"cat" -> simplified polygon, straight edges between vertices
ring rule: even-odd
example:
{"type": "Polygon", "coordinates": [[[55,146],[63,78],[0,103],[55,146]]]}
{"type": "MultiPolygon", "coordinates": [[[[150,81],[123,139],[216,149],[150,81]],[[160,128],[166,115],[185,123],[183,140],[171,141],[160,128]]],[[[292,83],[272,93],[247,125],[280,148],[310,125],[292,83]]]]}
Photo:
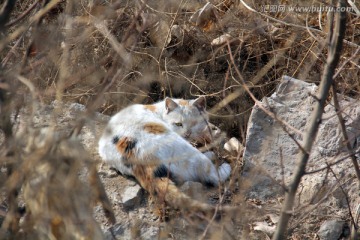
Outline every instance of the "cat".
{"type": "Polygon", "coordinates": [[[168,177],[178,185],[188,181],[197,181],[210,186],[217,186],[228,179],[231,171],[231,167],[228,163],[224,163],[217,169],[210,159],[211,153],[204,154],[190,144],[191,141],[203,143],[211,142],[212,128],[208,121],[208,116],[205,110],[206,101],[204,96],[193,100],[175,99],[169,98],[151,105],[134,104],[120,111],[111,118],[99,141],[99,154],[104,161],[124,175],[133,176],[141,183],[146,184],[145,180],[149,178],[154,179],[154,177],[168,177]],[[139,181],[139,178],[144,178],[144,176],[139,176],[138,172],[149,174],[148,169],[153,170],[152,176],[145,177],[145,179],[139,181]],[[144,170],[143,166],[151,166],[144,170]],[[140,171],[133,169],[143,169],[140,171]]]}

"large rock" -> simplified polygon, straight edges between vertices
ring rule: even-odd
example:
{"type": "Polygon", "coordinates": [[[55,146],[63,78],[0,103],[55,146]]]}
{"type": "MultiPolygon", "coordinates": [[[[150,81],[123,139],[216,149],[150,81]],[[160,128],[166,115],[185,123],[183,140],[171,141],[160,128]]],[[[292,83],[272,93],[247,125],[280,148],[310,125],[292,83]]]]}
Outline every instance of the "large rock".
{"type": "Polygon", "coordinates": [[[319,235],[320,240],[338,240],[340,237],[342,233],[344,228],[345,222],[341,220],[327,220],[329,221],[325,221],[321,226],[317,234],[319,235]]]}
{"type": "MultiPolygon", "coordinates": [[[[297,165],[299,148],[280,123],[267,115],[257,106],[255,106],[250,117],[247,133],[247,140],[243,157],[245,162],[244,181],[250,182],[250,187],[247,193],[248,197],[262,200],[282,196],[283,192],[282,184],[287,185],[291,180],[297,165]]],[[[349,193],[352,204],[358,198],[357,191],[357,182],[352,164],[349,158],[345,158],[348,154],[344,144],[338,119],[331,101],[325,108],[320,127],[308,163],[307,172],[324,168],[323,170],[303,177],[298,197],[300,203],[315,203],[325,199],[331,201],[341,208],[346,206],[344,194],[340,191],[338,182],[331,171],[326,170],[327,164],[345,157],[344,161],[332,166],[332,170],[343,185],[341,186],[349,193]]],[[[293,134],[293,138],[302,144],[302,139],[315,103],[316,85],[284,76],[274,94],[262,100],[263,105],[269,110],[275,113],[278,118],[286,122],[303,134],[293,134]]],[[[339,96],[342,113],[345,120],[350,143],[358,150],[360,149],[360,101],[339,96]]]]}

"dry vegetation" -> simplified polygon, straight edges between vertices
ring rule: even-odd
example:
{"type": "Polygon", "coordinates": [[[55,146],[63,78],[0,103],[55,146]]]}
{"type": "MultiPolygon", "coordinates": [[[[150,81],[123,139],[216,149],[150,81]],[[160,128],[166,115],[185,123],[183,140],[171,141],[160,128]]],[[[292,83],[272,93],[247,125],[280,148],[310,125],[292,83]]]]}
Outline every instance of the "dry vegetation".
{"type": "MultiPolygon", "coordinates": [[[[186,98],[205,95],[213,123],[225,131],[229,137],[236,137],[244,142],[247,121],[254,103],[252,99],[242,86],[237,69],[254,96],[259,99],[272,93],[280,76],[287,75],[318,84],[327,58],[328,18],[326,12],[298,13],[287,11],[272,11],[264,6],[278,5],[295,6],[319,5],[330,6],[330,1],[309,1],[275,0],[254,1],[214,0],[204,8],[207,1],[191,0],[183,1],[171,0],[143,1],[109,0],[33,0],[11,1],[1,0],[0,33],[0,205],[0,238],[52,238],[86,238],[101,239],[100,228],[92,215],[94,203],[101,202],[110,223],[115,221],[111,206],[96,171],[96,163],[76,139],[84,124],[97,111],[110,115],[132,103],[152,103],[168,96],[186,98]],[[77,102],[87,106],[87,111],[65,131],[55,124],[39,129],[32,121],[33,112],[41,105],[50,104],[54,99],[60,103],[77,102]],[[18,114],[25,109],[27,114],[25,130],[19,131],[14,127],[18,114]],[[84,169],[88,170],[83,179],[77,174],[84,169]]],[[[357,9],[348,13],[344,45],[335,79],[338,92],[358,99],[360,95],[360,5],[355,2],[357,9]]],[[[241,214],[237,228],[232,230],[246,236],[251,213],[241,214]]],[[[245,200],[235,187],[231,194],[225,197],[227,203],[240,206],[245,200]]],[[[212,235],[216,239],[216,231],[208,231],[206,235],[201,231],[196,233],[203,237],[212,235]]],[[[57,117],[55,110],[53,118],[57,117]]]]}

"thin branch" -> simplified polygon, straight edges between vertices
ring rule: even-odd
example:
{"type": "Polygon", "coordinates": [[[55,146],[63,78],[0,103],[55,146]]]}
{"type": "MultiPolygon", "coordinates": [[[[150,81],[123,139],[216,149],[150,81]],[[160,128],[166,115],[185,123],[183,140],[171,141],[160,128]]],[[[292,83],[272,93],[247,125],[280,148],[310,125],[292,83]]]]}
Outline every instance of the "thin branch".
{"type": "MultiPolygon", "coordinates": [[[[272,59],[268,61],[268,63],[264,66],[258,72],[250,81],[254,85],[258,84],[261,79],[268,74],[269,71],[282,59],[287,50],[291,49],[294,42],[296,42],[296,38],[299,36],[295,33],[296,34],[292,34],[286,42],[284,47],[276,53],[272,59]]],[[[209,111],[210,113],[214,113],[219,111],[222,108],[228,104],[244,94],[244,92],[250,92],[245,89],[246,88],[241,88],[236,91],[230,94],[220,102],[211,109],[209,111]]],[[[245,81],[243,77],[239,73],[236,67],[235,68],[236,72],[239,77],[241,76],[241,82],[245,83],[245,81]]],[[[228,47],[230,55],[230,59],[233,58],[230,51],[229,42],[227,42],[228,47]]],[[[235,67],[236,65],[234,61],[233,60],[232,62],[235,67]]]]}
{"type": "Polygon", "coordinates": [[[355,13],[356,13],[357,17],[360,17],[360,11],[355,4],[355,0],[354,2],[350,0],[347,0],[347,3],[351,6],[355,13]]]}
{"type": "MultiPolygon", "coordinates": [[[[245,7],[252,12],[256,13],[262,16],[275,22],[276,22],[286,25],[284,26],[289,26],[298,28],[303,29],[309,31],[309,30],[320,33],[326,35],[327,33],[318,29],[310,27],[308,27],[280,20],[258,11],[250,7],[244,0],[240,0],[240,1],[243,5],[245,7]]],[[[353,47],[360,48],[360,45],[357,44],[349,41],[345,39],[341,40],[346,44],[353,47]]]]}
{"type": "Polygon", "coordinates": [[[350,143],[346,129],[345,122],[342,116],[340,109],[340,105],[337,97],[336,88],[336,82],[333,82],[332,86],[333,94],[334,105],[340,125],[342,133],[343,139],[345,143],[354,167],[355,172],[359,183],[359,189],[360,187],[360,172],[359,165],[355,156],[354,151],[350,143]]]}
{"type": "Polygon", "coordinates": [[[23,38],[24,37],[22,37],[18,38],[18,39],[14,45],[7,54],[4,58],[1,63],[1,67],[3,67],[4,68],[9,60],[10,60],[12,55],[15,54],[15,50],[18,46],[23,38]]]}
{"type": "MultiPolygon", "coordinates": [[[[341,185],[345,185],[351,181],[352,181],[352,178],[345,179],[343,175],[339,180],[330,186],[329,185],[328,190],[325,195],[320,198],[315,204],[310,204],[304,207],[297,209],[295,215],[296,213],[297,217],[295,221],[291,224],[290,228],[294,228],[304,222],[305,219],[312,213],[323,203],[328,200],[331,195],[335,193],[341,185]],[[340,183],[340,180],[342,180],[342,183],[340,183]]],[[[329,171],[330,165],[326,167],[328,171],[326,174],[327,175],[329,171]]],[[[326,181],[327,177],[327,176],[324,178],[324,182],[326,181]]],[[[312,199],[310,202],[314,201],[312,199]]],[[[315,197],[314,195],[313,198],[315,197]]]]}
{"type": "Polygon", "coordinates": [[[35,1],[27,10],[26,10],[15,19],[14,19],[11,21],[5,24],[5,27],[10,27],[14,25],[23,19],[35,8],[39,1],[40,0],[35,1]]]}
{"type": "Polygon", "coordinates": [[[350,62],[354,59],[359,56],[358,53],[360,52],[360,48],[357,48],[356,50],[350,58],[346,59],[338,69],[333,78],[336,79],[336,78],[340,73],[342,71],[346,64],[350,62]]]}
{"type": "MultiPolygon", "coordinates": [[[[260,102],[251,92],[249,88],[246,84],[244,79],[237,66],[235,63],[234,57],[231,52],[230,44],[227,41],[227,46],[231,62],[233,65],[237,75],[238,75],[242,88],[239,89],[230,94],[218,104],[208,112],[211,114],[215,112],[240,96],[245,92],[246,92],[260,109],[266,114],[277,121],[282,125],[302,137],[302,133],[297,129],[293,127],[288,123],[278,118],[276,114],[265,108],[263,103],[260,102]]],[[[251,81],[254,84],[260,80],[266,73],[265,69],[271,68],[278,61],[281,56],[283,56],[284,52],[279,53],[280,56],[276,56],[269,62],[273,62],[264,66],[260,71],[251,81]]],[[[288,49],[295,40],[296,35],[292,35],[289,40],[288,40],[284,49],[288,49]]]]}
{"type": "Polygon", "coordinates": [[[6,24],[10,17],[12,11],[13,11],[16,1],[17,0],[7,0],[4,4],[2,10],[1,8],[0,17],[0,31],[4,31],[6,24]]]}
{"type": "MultiPolygon", "coordinates": [[[[0,51],[2,51],[7,45],[9,43],[17,38],[21,35],[27,30],[28,30],[31,25],[35,23],[51,10],[53,8],[63,0],[52,0],[43,8],[40,10],[25,23],[16,29],[10,34],[9,34],[3,38],[0,42],[0,51]]],[[[0,27],[1,29],[1,25],[0,23],[0,27]]]]}
{"type": "MultiPolygon", "coordinates": [[[[328,164],[330,166],[336,165],[342,162],[343,161],[347,160],[351,155],[350,154],[348,155],[347,155],[333,162],[328,164]]],[[[327,167],[324,167],[310,171],[306,171],[305,174],[314,174],[318,172],[320,172],[327,169],[327,167]]],[[[355,157],[355,155],[360,153],[360,149],[359,151],[354,152],[352,155],[354,155],[355,157]]]]}
{"type": "Polygon", "coordinates": [[[333,175],[336,180],[339,184],[339,187],[343,194],[345,198],[345,200],[347,204],[347,206],[349,213],[350,218],[353,226],[356,228],[356,225],[355,218],[354,218],[351,210],[349,197],[347,193],[341,185],[341,184],[339,179],[333,170],[330,166],[328,166],[330,171],[333,175]]]}
{"type": "Polygon", "coordinates": [[[355,224],[356,225],[352,226],[351,231],[351,235],[350,239],[358,239],[357,227],[356,229],[355,227],[357,224],[359,219],[360,213],[360,205],[358,205],[356,210],[355,217],[355,224]]]}
{"type": "MultiPolygon", "coordinates": [[[[316,137],[325,105],[326,100],[329,94],[329,91],[332,85],[334,73],[339,60],[346,27],[346,12],[338,12],[336,16],[336,21],[329,47],[329,53],[319,88],[318,98],[320,101],[315,102],[315,107],[309,122],[309,127],[307,130],[304,140],[304,149],[307,151],[300,151],[299,160],[294,176],[289,186],[289,190],[285,195],[285,199],[278,224],[273,239],[276,240],[284,239],[287,234],[287,228],[289,220],[290,219],[297,189],[300,183],[302,177],[305,173],[305,169],[309,158],[312,147],[316,137]]],[[[341,8],[346,6],[345,0],[340,0],[339,4],[341,8]]]]}

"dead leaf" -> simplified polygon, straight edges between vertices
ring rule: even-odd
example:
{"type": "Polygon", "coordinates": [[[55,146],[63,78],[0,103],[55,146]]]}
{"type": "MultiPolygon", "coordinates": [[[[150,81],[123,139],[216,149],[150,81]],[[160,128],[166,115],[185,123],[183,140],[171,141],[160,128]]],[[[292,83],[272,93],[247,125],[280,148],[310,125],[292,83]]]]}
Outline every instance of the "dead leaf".
{"type": "Polygon", "coordinates": [[[232,36],[228,34],[224,34],[219,37],[212,40],[211,44],[212,46],[216,46],[224,44],[228,41],[230,41],[231,37],[232,36]]]}

